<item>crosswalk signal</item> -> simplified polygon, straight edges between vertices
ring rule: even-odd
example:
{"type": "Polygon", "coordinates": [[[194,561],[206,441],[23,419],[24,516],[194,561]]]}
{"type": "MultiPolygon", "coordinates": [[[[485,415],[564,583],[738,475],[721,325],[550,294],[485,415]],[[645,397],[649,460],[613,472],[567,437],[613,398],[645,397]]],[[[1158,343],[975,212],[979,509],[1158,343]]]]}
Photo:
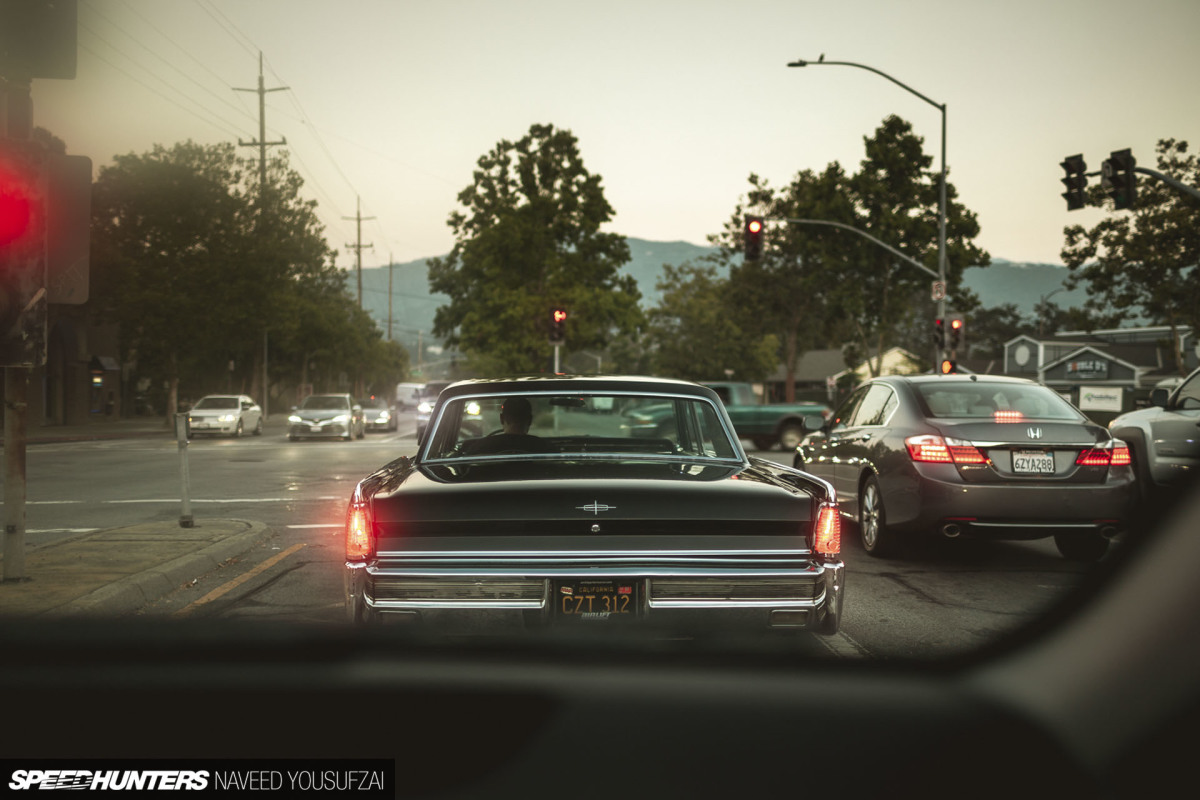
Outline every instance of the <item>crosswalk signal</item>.
{"type": "Polygon", "coordinates": [[[1085,191],[1088,181],[1086,174],[1086,164],[1081,154],[1067,157],[1061,164],[1066,174],[1062,181],[1067,190],[1061,194],[1066,199],[1068,211],[1079,209],[1085,207],[1085,191]]]}
{"type": "Polygon", "coordinates": [[[745,215],[744,236],[744,256],[746,260],[757,260],[761,258],[763,249],[763,236],[764,224],[762,216],[745,215]]]}
{"type": "Polygon", "coordinates": [[[1102,163],[1102,182],[1117,210],[1135,208],[1137,184],[1135,170],[1136,162],[1129,149],[1113,151],[1108,159],[1102,163]]]}
{"type": "Polygon", "coordinates": [[[551,312],[550,343],[554,345],[560,345],[565,342],[567,311],[564,309],[556,307],[551,312]]]}

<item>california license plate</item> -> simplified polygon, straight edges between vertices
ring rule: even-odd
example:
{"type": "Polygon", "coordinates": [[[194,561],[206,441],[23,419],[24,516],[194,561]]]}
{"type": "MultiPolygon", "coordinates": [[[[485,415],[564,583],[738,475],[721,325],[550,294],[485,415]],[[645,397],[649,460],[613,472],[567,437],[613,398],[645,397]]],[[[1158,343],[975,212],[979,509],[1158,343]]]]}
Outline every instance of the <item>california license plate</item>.
{"type": "Polygon", "coordinates": [[[607,621],[637,618],[640,602],[639,581],[629,579],[597,580],[592,578],[554,582],[553,589],[554,616],[562,620],[581,621],[607,621]]]}
{"type": "Polygon", "coordinates": [[[1045,451],[1015,451],[1013,455],[1013,472],[1019,474],[1055,474],[1055,469],[1053,453],[1045,451]]]}
{"type": "Polygon", "coordinates": [[[322,428],[318,426],[311,426],[311,432],[316,433],[320,433],[322,430],[322,428]]]}

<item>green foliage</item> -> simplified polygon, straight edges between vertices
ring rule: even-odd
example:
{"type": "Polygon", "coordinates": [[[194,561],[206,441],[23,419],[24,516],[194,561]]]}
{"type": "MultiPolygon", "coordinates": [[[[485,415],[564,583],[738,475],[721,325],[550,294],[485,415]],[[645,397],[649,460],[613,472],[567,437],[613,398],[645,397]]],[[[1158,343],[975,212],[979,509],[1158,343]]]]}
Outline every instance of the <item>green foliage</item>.
{"type": "Polygon", "coordinates": [[[640,320],[637,285],[631,276],[618,274],[630,258],[623,236],[599,231],[614,213],[603,195],[600,178],[585,169],[574,134],[548,125],[532,125],[528,134],[516,142],[504,140],[479,159],[472,183],[457,196],[464,210],[452,212],[448,221],[456,240],[450,255],[429,261],[430,291],[447,295],[450,302],[437,310],[433,333],[464,352],[477,372],[485,374],[542,372],[552,362],[548,337],[551,308],[562,307],[568,311],[566,348],[575,350],[603,348],[616,331],[632,331],[640,320]]]}
{"type": "MultiPolygon", "coordinates": [[[[940,172],[932,172],[932,158],[923,153],[923,140],[913,134],[910,123],[892,115],[864,142],[866,154],[857,173],[849,177],[835,161],[822,172],[801,171],[785,189],[777,190],[751,174],[749,191],[712,243],[720,247],[718,260],[730,268],[730,314],[736,314],[745,334],[773,331],[783,343],[782,361],[787,372],[788,399],[792,399],[794,368],[805,350],[848,344],[856,354],[881,354],[922,316],[929,326],[937,314],[929,298],[930,276],[855,233],[827,225],[791,223],[786,220],[811,220],[840,223],[865,232],[936,271],[940,172]],[[760,214],[768,219],[763,259],[751,263],[742,261],[742,223],[744,213],[760,214]]],[[[971,242],[980,233],[976,216],[957,201],[954,186],[947,183],[947,279],[949,294],[956,310],[969,311],[977,301],[959,288],[965,266],[987,266],[991,257],[971,242]]],[[[928,347],[912,352],[922,357],[928,347]]]]}
{"type": "MultiPolygon", "coordinates": [[[[1065,227],[1062,257],[1071,273],[1067,286],[1085,285],[1090,295],[1084,310],[1091,316],[1088,327],[1112,326],[1132,316],[1145,316],[1172,328],[1173,334],[1184,325],[1200,331],[1200,217],[1200,202],[1152,177],[1138,175],[1137,205],[1130,213],[1116,212],[1104,189],[1096,184],[1088,189],[1086,204],[1115,211],[1088,231],[1078,225],[1065,227]]],[[[1200,159],[1189,153],[1187,141],[1160,140],[1156,148],[1158,171],[1182,183],[1200,187],[1200,159]]],[[[1177,366],[1184,372],[1183,354],[1178,350],[1178,336],[1174,335],[1177,366]]]]}
{"type": "Polygon", "coordinates": [[[739,380],[762,381],[773,371],[778,359],[778,340],[774,335],[746,336],[729,311],[728,297],[730,280],[717,278],[716,268],[685,264],[678,267],[664,265],[663,275],[656,287],[662,294],[661,304],[649,313],[649,337],[655,342],[656,374],[697,381],[723,379],[730,369],[739,380]]]}
{"type": "Polygon", "coordinates": [[[182,381],[189,395],[225,390],[230,379],[238,381],[233,390],[261,395],[263,343],[268,341],[271,373],[287,382],[308,382],[311,366],[330,389],[346,372],[357,379],[383,368],[399,378],[407,368],[406,358],[381,345],[380,332],[345,292],[343,272],[334,267],[313,203],[300,197],[302,181],[282,157],[269,163],[267,186],[259,186],[258,172],[228,144],[205,146],[187,141],[141,154],[120,155],[99,173],[93,189],[93,302],[103,317],[120,325],[124,361],[136,364],[138,376],[175,385],[182,381]]]}

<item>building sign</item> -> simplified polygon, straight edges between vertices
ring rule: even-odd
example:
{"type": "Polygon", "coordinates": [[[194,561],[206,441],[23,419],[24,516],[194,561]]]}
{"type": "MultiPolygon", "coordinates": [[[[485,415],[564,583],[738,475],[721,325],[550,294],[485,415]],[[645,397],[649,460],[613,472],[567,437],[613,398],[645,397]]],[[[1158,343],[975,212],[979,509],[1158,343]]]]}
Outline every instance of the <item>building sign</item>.
{"type": "Polygon", "coordinates": [[[1069,362],[1066,365],[1066,379],[1073,380],[1107,379],[1109,362],[1103,359],[1088,359],[1069,362]]]}
{"type": "Polygon", "coordinates": [[[1079,399],[1078,408],[1082,411],[1121,412],[1123,408],[1123,391],[1121,387],[1094,387],[1080,386],[1079,391],[1079,399]]]}

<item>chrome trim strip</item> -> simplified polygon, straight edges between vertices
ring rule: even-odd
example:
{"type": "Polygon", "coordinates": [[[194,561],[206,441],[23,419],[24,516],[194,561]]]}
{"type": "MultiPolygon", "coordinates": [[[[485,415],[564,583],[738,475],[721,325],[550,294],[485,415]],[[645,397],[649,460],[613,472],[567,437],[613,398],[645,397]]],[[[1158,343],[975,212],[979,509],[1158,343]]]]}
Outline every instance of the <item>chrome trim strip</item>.
{"type": "Polygon", "coordinates": [[[571,550],[431,551],[410,551],[396,550],[380,551],[377,559],[411,559],[415,560],[438,559],[459,560],[472,559],[508,561],[525,558],[534,559],[539,563],[551,563],[554,559],[577,560],[603,559],[608,560],[640,560],[653,559],[676,560],[695,560],[714,557],[791,557],[806,560],[813,554],[807,549],[716,549],[712,550],[645,550],[630,554],[626,551],[598,550],[571,550]]]}
{"type": "Polygon", "coordinates": [[[365,600],[368,607],[381,610],[458,609],[532,609],[539,610],[545,608],[547,600],[505,600],[495,601],[479,600],[475,601],[461,600],[380,600],[367,595],[365,600]]]}
{"type": "Polygon", "coordinates": [[[639,577],[654,578],[662,577],[681,578],[812,578],[821,576],[825,571],[823,567],[813,566],[786,571],[774,570],[759,570],[737,571],[713,568],[707,570],[636,566],[610,568],[599,570],[593,567],[577,566],[567,568],[517,567],[506,569],[471,568],[465,565],[456,569],[410,568],[399,566],[389,568],[367,567],[367,575],[373,578],[393,579],[402,577],[421,578],[452,578],[459,579],[480,578],[545,578],[594,577],[598,579],[639,577]]]}

